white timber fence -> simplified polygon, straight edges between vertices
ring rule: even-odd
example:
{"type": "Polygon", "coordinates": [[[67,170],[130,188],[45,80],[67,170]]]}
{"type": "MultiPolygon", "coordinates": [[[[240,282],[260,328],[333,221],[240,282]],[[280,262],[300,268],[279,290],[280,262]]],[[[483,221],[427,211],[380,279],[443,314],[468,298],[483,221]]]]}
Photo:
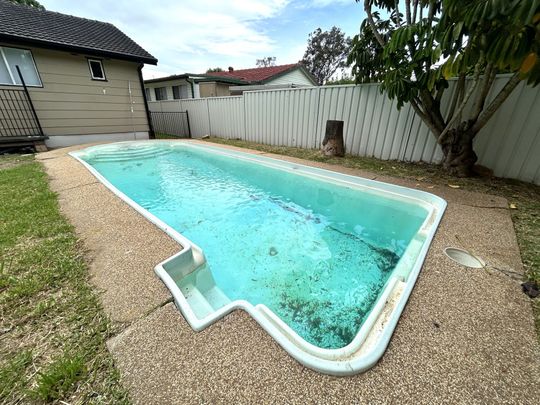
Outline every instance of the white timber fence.
{"type": "MultiPolygon", "coordinates": [[[[377,84],[331,86],[245,92],[243,96],[160,101],[148,103],[151,111],[188,111],[193,138],[209,135],[232,139],[239,139],[272,145],[308,148],[320,148],[327,120],[343,120],[346,152],[353,155],[372,157],[387,160],[438,163],[442,160],[442,153],[433,135],[408,103],[398,110],[395,101],[381,93],[377,84]]],[[[521,83],[510,96],[476,137],[474,147],[479,158],[478,163],[492,169],[496,176],[512,178],[540,184],[540,88],[532,88],[521,83]]],[[[456,82],[450,80],[450,87],[441,101],[443,113],[447,112],[456,82]]],[[[487,102],[491,100],[508,80],[508,76],[502,75],[497,78],[487,102]]]]}

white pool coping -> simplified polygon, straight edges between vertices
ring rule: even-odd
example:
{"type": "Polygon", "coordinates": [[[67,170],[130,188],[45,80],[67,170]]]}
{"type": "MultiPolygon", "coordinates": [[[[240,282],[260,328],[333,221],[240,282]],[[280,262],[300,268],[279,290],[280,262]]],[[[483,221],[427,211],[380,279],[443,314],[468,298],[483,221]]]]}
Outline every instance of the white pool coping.
{"type": "Polygon", "coordinates": [[[300,175],[337,183],[366,192],[380,194],[388,198],[416,203],[428,210],[428,214],[419,231],[408,246],[382,291],[375,305],[351,343],[341,349],[325,349],[312,345],[297,334],[271,310],[263,304],[254,305],[244,300],[233,301],[202,319],[197,318],[174,278],[180,278],[196,270],[206,261],[202,249],[193,243],[124,194],[89,164],[81,158],[88,151],[106,146],[100,145],[68,153],[82,164],[109,189],[180,244],[183,248],[176,254],[156,265],[155,271],[170,291],[178,307],[194,331],[200,331],[236,309],[245,310],[294,358],[305,366],[322,373],[340,376],[357,374],[374,366],[384,353],[413,288],[434,235],[442,217],[447,204],[444,199],[427,192],[344,174],[278,159],[218,147],[195,144],[189,141],[176,141],[153,140],[121,142],[105,145],[155,143],[168,143],[171,147],[194,148],[283,170],[300,175]]]}

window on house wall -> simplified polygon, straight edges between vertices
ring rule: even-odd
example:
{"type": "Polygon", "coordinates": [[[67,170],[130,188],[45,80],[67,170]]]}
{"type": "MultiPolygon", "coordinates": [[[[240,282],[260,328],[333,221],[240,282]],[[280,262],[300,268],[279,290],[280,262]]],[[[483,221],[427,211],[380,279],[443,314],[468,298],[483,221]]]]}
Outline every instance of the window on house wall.
{"type": "Polygon", "coordinates": [[[178,86],[174,86],[172,87],[173,91],[173,98],[176,99],[184,99],[189,98],[188,90],[188,86],[186,85],[180,85],[178,86]]]}
{"type": "Polygon", "coordinates": [[[98,59],[88,59],[88,62],[92,79],[95,80],[100,80],[105,81],[106,79],[105,73],[103,67],[102,61],[98,59]]]}
{"type": "Polygon", "coordinates": [[[167,100],[167,96],[166,89],[165,87],[159,87],[154,89],[155,93],[156,100],[158,101],[163,100],[167,100]]]}
{"type": "Polygon", "coordinates": [[[147,101],[151,101],[151,93],[149,88],[145,88],[145,92],[147,101]]]}
{"type": "Polygon", "coordinates": [[[31,86],[40,86],[42,85],[31,51],[24,49],[4,47],[0,47],[0,84],[7,85],[23,85],[17,70],[18,65],[26,85],[31,86]]]}

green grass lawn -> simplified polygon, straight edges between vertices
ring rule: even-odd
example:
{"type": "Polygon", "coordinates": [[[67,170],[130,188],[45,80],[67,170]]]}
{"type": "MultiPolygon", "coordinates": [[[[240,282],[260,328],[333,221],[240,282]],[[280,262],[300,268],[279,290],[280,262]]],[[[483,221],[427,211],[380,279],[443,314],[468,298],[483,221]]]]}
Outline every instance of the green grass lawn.
{"type": "MultiPolygon", "coordinates": [[[[441,187],[458,186],[462,189],[495,195],[506,198],[515,209],[509,209],[514,225],[526,274],[526,278],[540,283],[540,187],[532,184],[508,179],[475,177],[459,179],[448,175],[440,166],[422,163],[409,163],[394,161],[389,161],[348,155],[343,158],[324,157],[319,150],[264,145],[240,140],[233,140],[211,137],[206,141],[253,149],[266,152],[332,164],[336,164],[351,168],[367,170],[376,173],[428,183],[441,187]]],[[[532,301],[538,335],[540,340],[540,298],[532,301]]]]}
{"type": "Polygon", "coordinates": [[[60,213],[56,194],[50,191],[46,175],[41,165],[31,156],[0,156],[0,404],[56,402],[74,403],[119,404],[128,402],[127,394],[119,384],[119,375],[104,342],[116,332],[101,308],[99,298],[88,282],[88,270],[83,256],[84,252],[75,235],[73,228],[60,213]]]}

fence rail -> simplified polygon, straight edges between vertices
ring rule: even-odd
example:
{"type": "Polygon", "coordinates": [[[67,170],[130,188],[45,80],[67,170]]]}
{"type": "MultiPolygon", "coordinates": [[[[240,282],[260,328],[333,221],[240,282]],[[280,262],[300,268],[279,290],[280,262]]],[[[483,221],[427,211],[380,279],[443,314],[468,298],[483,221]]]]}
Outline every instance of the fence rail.
{"type": "Polygon", "coordinates": [[[187,111],[175,112],[154,112],[156,111],[150,113],[155,132],[161,137],[169,136],[181,138],[191,138],[191,132],[189,119],[189,115],[187,111]]]}
{"type": "MultiPolygon", "coordinates": [[[[442,158],[442,151],[428,128],[408,104],[397,110],[395,102],[380,92],[377,84],[331,86],[245,92],[243,96],[149,102],[150,110],[164,112],[190,110],[192,137],[200,137],[207,134],[227,138],[237,138],[272,145],[308,148],[319,148],[323,137],[326,120],[343,120],[346,152],[353,155],[373,157],[388,160],[440,162],[442,158]]],[[[540,87],[532,88],[521,83],[477,136],[474,147],[479,159],[478,163],[492,169],[497,176],[513,178],[540,184],[540,87]]],[[[449,109],[449,101],[456,87],[452,80],[441,102],[443,113],[449,109]]],[[[487,101],[491,100],[508,80],[508,76],[502,75],[497,78],[487,101]]]]}
{"type": "Polygon", "coordinates": [[[28,95],[24,90],[14,89],[0,89],[0,141],[4,140],[9,141],[15,138],[43,137],[43,133],[34,110],[30,102],[28,95]]]}

